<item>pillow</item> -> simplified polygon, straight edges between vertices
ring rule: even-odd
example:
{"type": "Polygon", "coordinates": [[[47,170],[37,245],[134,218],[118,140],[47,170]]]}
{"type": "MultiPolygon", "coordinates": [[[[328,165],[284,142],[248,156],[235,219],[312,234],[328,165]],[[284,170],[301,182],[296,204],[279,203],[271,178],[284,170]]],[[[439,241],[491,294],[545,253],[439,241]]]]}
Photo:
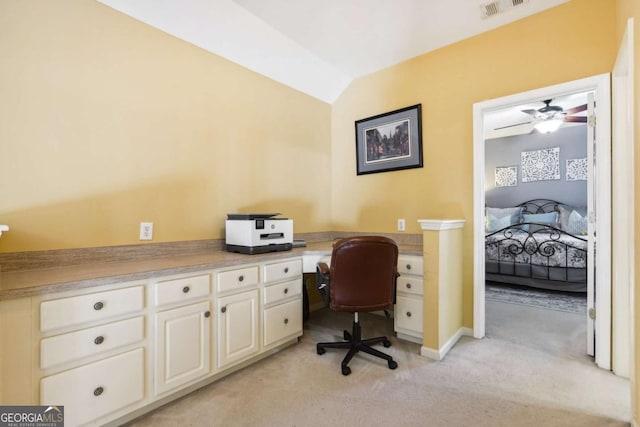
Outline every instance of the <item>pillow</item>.
{"type": "Polygon", "coordinates": [[[497,217],[492,214],[487,214],[487,228],[486,230],[488,233],[492,233],[504,228],[508,227],[513,224],[512,221],[512,216],[509,215],[501,217],[497,217]]]}
{"type": "MultiPolygon", "coordinates": [[[[547,225],[556,227],[558,220],[558,212],[553,212],[538,214],[523,214],[523,222],[535,223],[536,224],[547,225]]],[[[529,225],[525,225],[521,227],[525,231],[529,231],[529,225]]],[[[532,226],[531,232],[536,231],[532,226]]]]}
{"type": "Polygon", "coordinates": [[[485,218],[486,222],[485,227],[487,232],[492,232],[496,231],[501,228],[507,227],[509,225],[518,224],[521,220],[522,207],[504,208],[500,208],[486,207],[485,211],[486,213],[485,218]],[[497,229],[493,229],[493,227],[489,227],[490,219],[491,216],[493,216],[493,221],[507,217],[509,218],[509,223],[497,229]],[[489,231],[492,229],[494,231],[489,231]]]}
{"type": "Polygon", "coordinates": [[[569,233],[575,235],[587,235],[587,215],[583,216],[574,209],[569,216],[568,222],[568,226],[566,230],[569,233]]]}
{"type": "Polygon", "coordinates": [[[569,217],[572,212],[575,211],[583,217],[586,216],[587,211],[587,207],[574,207],[566,205],[557,205],[559,215],[558,220],[560,227],[563,231],[569,232],[568,228],[569,226],[569,217]]]}

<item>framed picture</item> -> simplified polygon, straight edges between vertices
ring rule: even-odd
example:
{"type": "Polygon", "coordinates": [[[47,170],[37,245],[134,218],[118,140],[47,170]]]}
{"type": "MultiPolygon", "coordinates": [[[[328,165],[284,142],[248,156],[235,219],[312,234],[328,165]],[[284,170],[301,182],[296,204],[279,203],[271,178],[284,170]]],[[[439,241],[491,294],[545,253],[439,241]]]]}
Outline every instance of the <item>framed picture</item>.
{"type": "Polygon", "coordinates": [[[423,167],[422,148],[421,115],[421,104],[420,104],[355,121],[356,143],[357,175],[423,167]]]}

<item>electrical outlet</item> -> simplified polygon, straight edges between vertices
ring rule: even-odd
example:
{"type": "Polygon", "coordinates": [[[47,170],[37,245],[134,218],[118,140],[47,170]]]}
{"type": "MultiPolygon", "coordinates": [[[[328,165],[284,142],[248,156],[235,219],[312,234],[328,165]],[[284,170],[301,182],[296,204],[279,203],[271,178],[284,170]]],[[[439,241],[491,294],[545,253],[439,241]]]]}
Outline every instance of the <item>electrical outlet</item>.
{"type": "Polygon", "coordinates": [[[141,222],[140,225],[140,235],[139,239],[142,240],[152,240],[153,236],[153,223],[151,222],[141,222]]]}
{"type": "Polygon", "coordinates": [[[397,230],[400,231],[405,231],[405,219],[398,219],[397,222],[397,230]]]}

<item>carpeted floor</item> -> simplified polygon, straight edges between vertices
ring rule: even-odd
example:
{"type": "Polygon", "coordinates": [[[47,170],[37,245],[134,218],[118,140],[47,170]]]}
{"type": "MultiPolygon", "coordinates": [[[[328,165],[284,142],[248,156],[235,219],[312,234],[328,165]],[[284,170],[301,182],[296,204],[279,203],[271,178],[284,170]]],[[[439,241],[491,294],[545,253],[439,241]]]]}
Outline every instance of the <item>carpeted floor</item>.
{"type": "Polygon", "coordinates": [[[580,293],[562,292],[519,286],[512,286],[487,282],[485,289],[485,295],[486,299],[495,301],[541,308],[587,315],[587,300],[586,293],[580,293]]]}
{"type": "Polygon", "coordinates": [[[133,422],[131,426],[275,426],[279,427],[296,426],[472,426],[477,427],[510,426],[627,426],[630,415],[629,382],[606,371],[596,368],[586,359],[567,357],[564,352],[533,344],[517,330],[510,329],[518,323],[509,320],[516,317],[526,324],[538,324],[529,333],[536,334],[556,327],[545,324],[549,316],[539,313],[545,311],[557,316],[579,317],[574,314],[490,301],[487,313],[488,330],[494,331],[484,339],[462,338],[440,363],[419,356],[421,346],[393,337],[392,322],[380,316],[360,314],[364,337],[388,334],[393,346],[385,350],[400,364],[396,370],[389,370],[384,362],[360,354],[351,361],[352,374],[345,377],[339,371],[344,352],[330,349],[322,357],[316,354],[315,343],[341,339],[342,329],[350,328],[352,317],[345,313],[334,313],[324,310],[312,313],[300,342],[275,355],[216,382],[133,422]]]}

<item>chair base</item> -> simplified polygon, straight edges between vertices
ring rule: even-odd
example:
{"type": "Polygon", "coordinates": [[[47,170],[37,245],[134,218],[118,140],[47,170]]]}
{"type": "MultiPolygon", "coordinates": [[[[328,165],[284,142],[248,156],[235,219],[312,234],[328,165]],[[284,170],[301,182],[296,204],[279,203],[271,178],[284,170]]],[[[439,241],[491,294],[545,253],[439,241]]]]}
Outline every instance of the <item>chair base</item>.
{"type": "Polygon", "coordinates": [[[361,328],[359,322],[354,321],[352,327],[352,334],[345,330],[343,334],[345,341],[320,343],[317,344],[317,354],[321,355],[325,353],[327,348],[349,349],[341,364],[342,375],[348,375],[352,372],[348,365],[351,360],[357,353],[361,351],[382,359],[386,360],[388,365],[389,369],[396,369],[398,365],[390,356],[370,346],[382,343],[384,347],[390,347],[391,343],[385,336],[367,339],[361,339],[361,328]]]}

